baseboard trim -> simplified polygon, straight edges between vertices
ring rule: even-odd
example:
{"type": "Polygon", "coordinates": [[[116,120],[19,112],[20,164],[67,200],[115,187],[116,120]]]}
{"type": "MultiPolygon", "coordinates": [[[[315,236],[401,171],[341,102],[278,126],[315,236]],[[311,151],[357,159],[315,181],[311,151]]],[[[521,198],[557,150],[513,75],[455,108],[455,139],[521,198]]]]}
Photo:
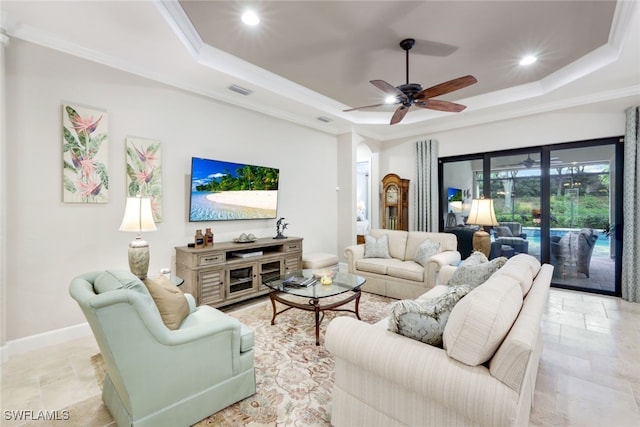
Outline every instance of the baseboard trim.
{"type": "Polygon", "coordinates": [[[14,356],[49,346],[58,344],[75,339],[84,337],[93,334],[87,322],[81,324],[59,329],[14,340],[9,341],[2,347],[0,347],[0,360],[4,363],[14,356]]]}

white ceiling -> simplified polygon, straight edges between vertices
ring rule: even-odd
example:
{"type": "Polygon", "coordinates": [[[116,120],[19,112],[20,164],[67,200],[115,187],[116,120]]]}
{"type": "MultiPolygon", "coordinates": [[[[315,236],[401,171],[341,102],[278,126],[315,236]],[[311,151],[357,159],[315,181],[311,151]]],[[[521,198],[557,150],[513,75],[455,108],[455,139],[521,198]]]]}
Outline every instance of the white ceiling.
{"type": "Polygon", "coordinates": [[[2,1],[2,26],[7,35],[40,44],[179,87],[202,95],[335,134],[356,131],[381,141],[554,110],[587,106],[617,112],[640,101],[640,6],[637,1],[521,1],[178,1],[2,1]],[[479,83],[438,98],[468,105],[463,113],[445,113],[413,108],[399,125],[389,126],[393,106],[345,113],[341,110],[381,102],[382,93],[368,82],[373,79],[385,80],[395,86],[405,83],[405,53],[397,43],[409,37],[417,40],[410,54],[409,81],[427,87],[468,74],[475,75],[479,83]],[[251,6],[263,19],[258,27],[245,27],[238,18],[245,6],[251,6]],[[516,65],[521,55],[536,53],[540,60],[527,69],[516,65]],[[242,96],[227,89],[232,83],[254,91],[250,96],[242,96]],[[328,124],[316,120],[319,115],[332,119],[328,124]]]}

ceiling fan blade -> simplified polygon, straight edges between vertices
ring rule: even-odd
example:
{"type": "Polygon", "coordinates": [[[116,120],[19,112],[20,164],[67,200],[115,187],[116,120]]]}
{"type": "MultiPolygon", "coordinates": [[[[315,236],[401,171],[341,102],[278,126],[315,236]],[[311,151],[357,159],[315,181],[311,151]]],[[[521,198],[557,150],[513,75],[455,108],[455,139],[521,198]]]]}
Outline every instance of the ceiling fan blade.
{"type": "Polygon", "coordinates": [[[378,107],[386,105],[389,105],[385,103],[380,103],[382,104],[376,104],[364,106],[357,107],[345,110],[342,111],[344,112],[348,112],[362,109],[369,108],[378,107]]]}
{"type": "Polygon", "coordinates": [[[408,97],[401,91],[394,86],[382,80],[371,80],[370,82],[379,89],[384,92],[390,95],[398,97],[401,100],[408,100],[408,97]]]}
{"type": "Polygon", "coordinates": [[[429,99],[461,89],[471,85],[477,82],[476,78],[470,75],[460,77],[431,87],[423,90],[415,95],[414,99],[420,99],[425,98],[429,99]]]}
{"type": "Polygon", "coordinates": [[[409,109],[410,108],[404,105],[401,105],[395,112],[392,117],[390,123],[391,125],[401,122],[404,117],[407,113],[409,109]]]}
{"type": "Polygon", "coordinates": [[[467,106],[447,101],[427,99],[428,100],[416,102],[415,105],[419,107],[429,109],[448,112],[459,112],[463,111],[467,106]]]}

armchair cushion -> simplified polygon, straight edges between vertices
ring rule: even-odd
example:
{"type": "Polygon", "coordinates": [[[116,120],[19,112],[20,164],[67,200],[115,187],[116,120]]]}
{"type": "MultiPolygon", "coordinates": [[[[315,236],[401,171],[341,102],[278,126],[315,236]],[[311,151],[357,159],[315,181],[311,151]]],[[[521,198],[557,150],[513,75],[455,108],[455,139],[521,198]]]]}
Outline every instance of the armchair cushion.
{"type": "Polygon", "coordinates": [[[449,288],[445,293],[435,298],[428,300],[402,300],[395,303],[391,310],[388,329],[392,332],[432,345],[442,347],[442,335],[451,310],[455,304],[472,289],[464,285],[449,288]]]}
{"type": "Polygon", "coordinates": [[[365,243],[364,258],[391,258],[389,251],[388,237],[386,234],[376,238],[370,235],[365,235],[365,243]]]}
{"type": "Polygon", "coordinates": [[[162,274],[154,279],[147,277],[143,281],[154,301],[160,313],[163,322],[169,329],[174,330],[178,329],[184,320],[190,313],[189,303],[183,293],[162,274]]]}

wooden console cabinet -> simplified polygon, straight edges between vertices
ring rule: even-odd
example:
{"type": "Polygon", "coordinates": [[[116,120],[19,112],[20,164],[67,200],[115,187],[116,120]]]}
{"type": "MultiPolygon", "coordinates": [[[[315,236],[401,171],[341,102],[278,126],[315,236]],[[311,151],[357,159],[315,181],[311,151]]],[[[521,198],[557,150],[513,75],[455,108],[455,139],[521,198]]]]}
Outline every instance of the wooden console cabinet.
{"type": "Polygon", "coordinates": [[[207,304],[216,307],[227,305],[268,293],[270,289],[263,285],[263,279],[271,275],[280,275],[290,271],[302,269],[302,238],[290,237],[285,239],[262,238],[250,243],[221,242],[201,249],[190,248],[185,246],[176,247],[176,274],[185,281],[181,288],[184,292],[193,294],[198,305],[207,304]]]}

